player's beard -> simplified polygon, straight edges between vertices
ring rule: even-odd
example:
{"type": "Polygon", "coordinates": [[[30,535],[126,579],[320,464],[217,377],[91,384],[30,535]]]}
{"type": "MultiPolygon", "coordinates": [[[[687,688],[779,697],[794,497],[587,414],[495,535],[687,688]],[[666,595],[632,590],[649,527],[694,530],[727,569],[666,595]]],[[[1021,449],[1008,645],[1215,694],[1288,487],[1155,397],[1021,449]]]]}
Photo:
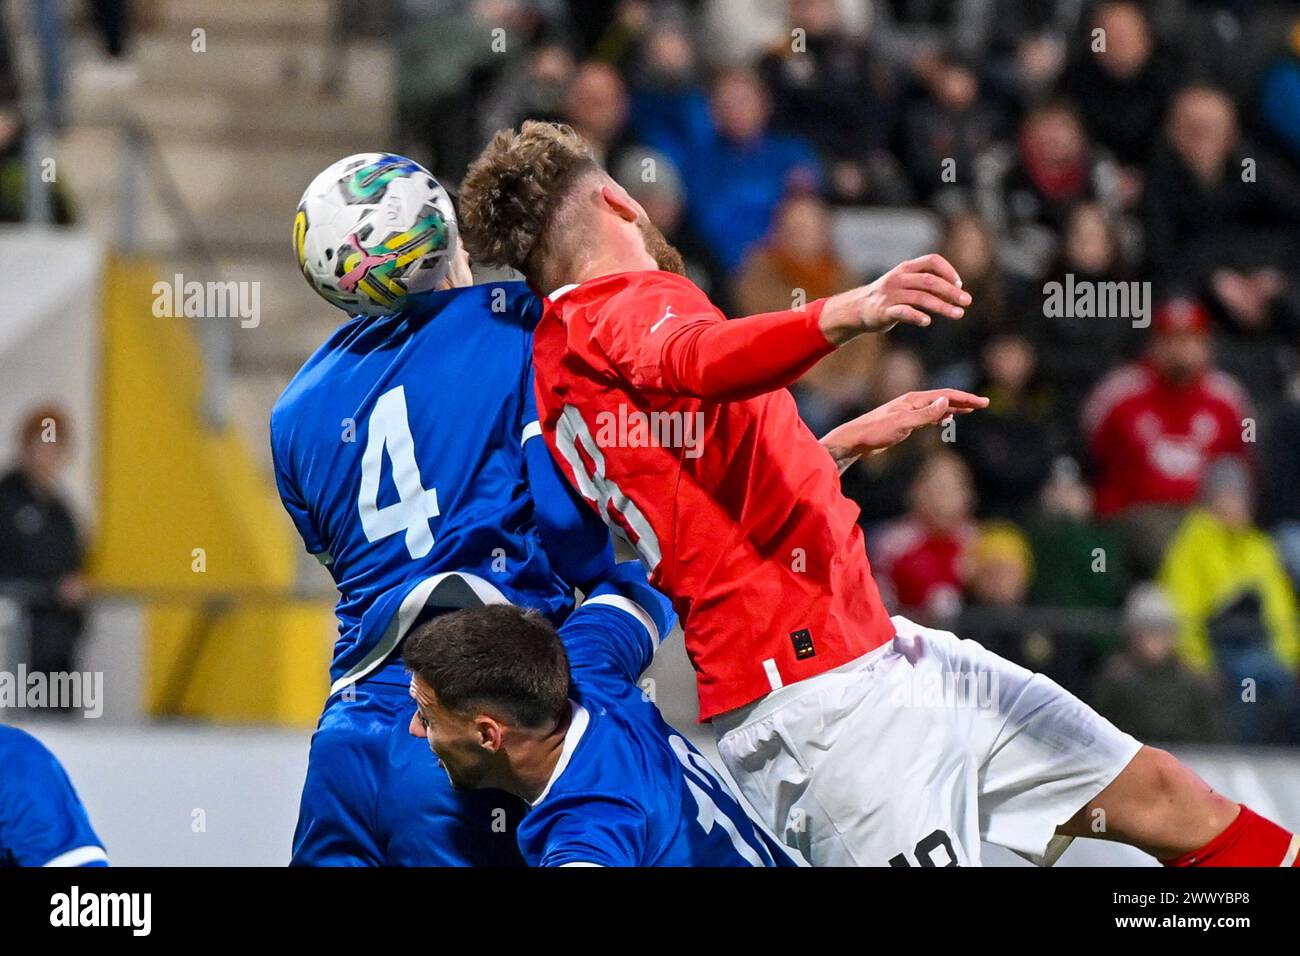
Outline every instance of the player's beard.
{"type": "Polygon", "coordinates": [[[659,269],[683,276],[687,275],[683,258],[678,250],[670,244],[660,229],[647,219],[638,219],[637,225],[643,237],[647,252],[656,262],[659,269]]]}
{"type": "Polygon", "coordinates": [[[460,790],[469,790],[476,789],[480,784],[484,775],[483,767],[476,766],[459,766],[453,771],[451,762],[438,755],[435,750],[434,756],[439,766],[446,775],[453,789],[460,790]]]}
{"type": "Polygon", "coordinates": [[[454,773],[449,765],[444,760],[441,765],[453,789],[466,791],[476,789],[482,778],[482,773],[470,772],[461,767],[454,773]]]}

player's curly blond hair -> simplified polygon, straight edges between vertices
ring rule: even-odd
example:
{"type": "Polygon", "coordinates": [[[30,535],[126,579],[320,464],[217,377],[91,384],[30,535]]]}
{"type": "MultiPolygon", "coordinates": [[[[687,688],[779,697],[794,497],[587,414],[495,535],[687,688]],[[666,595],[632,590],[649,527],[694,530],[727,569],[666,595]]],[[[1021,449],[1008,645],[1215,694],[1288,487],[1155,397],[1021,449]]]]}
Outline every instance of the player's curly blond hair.
{"type": "Polygon", "coordinates": [[[587,174],[600,168],[589,145],[570,126],[529,120],[517,130],[500,130],[469,168],[459,191],[460,230],[468,252],[475,260],[516,269],[544,292],[549,291],[547,267],[563,251],[558,247],[568,231],[556,220],[574,185],[587,174]]]}

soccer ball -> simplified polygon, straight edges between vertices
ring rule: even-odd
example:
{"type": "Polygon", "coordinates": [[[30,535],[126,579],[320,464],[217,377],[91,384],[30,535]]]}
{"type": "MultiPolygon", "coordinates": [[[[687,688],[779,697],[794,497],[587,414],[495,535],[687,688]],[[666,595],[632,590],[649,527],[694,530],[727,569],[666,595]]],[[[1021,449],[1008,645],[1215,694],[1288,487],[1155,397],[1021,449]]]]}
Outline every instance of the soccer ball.
{"type": "Polygon", "coordinates": [[[293,226],[293,244],[299,267],[311,286],[326,300],[352,314],[383,315],[399,312],[411,297],[434,289],[448,274],[458,239],[456,216],[449,195],[427,170],[410,159],[387,153],[364,153],[341,159],[319,174],[308,186],[299,203],[293,226]]]}

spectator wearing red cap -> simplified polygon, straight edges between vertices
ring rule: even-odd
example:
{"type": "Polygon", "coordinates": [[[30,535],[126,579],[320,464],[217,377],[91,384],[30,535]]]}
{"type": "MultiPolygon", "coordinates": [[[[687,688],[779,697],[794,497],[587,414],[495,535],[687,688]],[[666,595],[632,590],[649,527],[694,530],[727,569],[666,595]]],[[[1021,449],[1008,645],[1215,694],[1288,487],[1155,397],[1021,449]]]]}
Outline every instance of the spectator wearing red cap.
{"type": "Polygon", "coordinates": [[[1100,381],[1083,406],[1082,427],[1095,470],[1096,510],[1103,517],[1125,516],[1132,532],[1136,561],[1152,570],[1186,506],[1193,501],[1210,461],[1221,455],[1248,455],[1243,433],[1251,413],[1247,396],[1238,382],[1212,366],[1208,313],[1198,301],[1176,298],[1156,308],[1150,345],[1143,359],[1115,370],[1100,381]]]}

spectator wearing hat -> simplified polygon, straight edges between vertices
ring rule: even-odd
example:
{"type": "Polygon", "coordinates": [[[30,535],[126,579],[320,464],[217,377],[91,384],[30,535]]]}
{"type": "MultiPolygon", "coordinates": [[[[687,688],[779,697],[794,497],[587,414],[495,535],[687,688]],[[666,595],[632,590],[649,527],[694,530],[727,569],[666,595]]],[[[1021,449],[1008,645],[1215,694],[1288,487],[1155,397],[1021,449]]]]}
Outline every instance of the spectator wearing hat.
{"type": "Polygon", "coordinates": [[[1098,678],[1091,698],[1096,709],[1122,729],[1142,739],[1164,744],[1217,742],[1223,737],[1223,727],[1214,683],[1181,661],[1175,651],[1179,630],[1177,616],[1166,592],[1154,583],[1143,583],[1133,589],[1124,607],[1123,625],[1128,645],[1111,658],[1098,678]]]}
{"type": "Polygon", "coordinates": [[[60,410],[51,407],[34,410],[25,420],[19,434],[19,456],[17,465],[0,479],[0,586],[10,588],[27,611],[30,645],[27,661],[31,671],[51,674],[76,670],[76,651],[82,637],[87,586],[83,575],[84,551],[74,516],[62,497],[57,483],[66,463],[69,445],[66,418],[60,410]]]}
{"type": "Polygon", "coordinates": [[[1243,431],[1251,411],[1245,392],[1235,380],[1213,367],[1206,309],[1197,302],[1181,298],[1155,308],[1150,345],[1143,358],[1109,373],[1095,388],[1083,406],[1081,428],[1095,470],[1096,510],[1104,518],[1122,517],[1128,527],[1131,552],[1143,571],[1153,570],[1184,509],[1193,502],[1211,460],[1221,455],[1247,455],[1243,431]]]}
{"type": "Polygon", "coordinates": [[[1057,642],[1052,635],[1037,627],[1027,627],[1023,616],[1035,570],[1032,550],[1024,535],[1014,524],[1004,521],[989,521],[979,525],[962,555],[962,574],[964,585],[964,603],[961,614],[953,625],[953,630],[1006,658],[1045,674],[1077,694],[1082,676],[1074,644],[1057,642]]]}
{"type": "Polygon", "coordinates": [[[1199,503],[1186,516],[1169,547],[1159,577],[1171,597],[1180,622],[1178,647],[1181,658],[1201,671],[1219,673],[1230,689],[1230,718],[1237,741],[1254,743],[1285,742],[1293,739],[1297,698],[1296,673],[1300,652],[1295,595],[1280,556],[1270,537],[1254,525],[1253,483],[1249,467],[1237,457],[1220,457],[1211,464],[1203,479],[1199,503]]]}

